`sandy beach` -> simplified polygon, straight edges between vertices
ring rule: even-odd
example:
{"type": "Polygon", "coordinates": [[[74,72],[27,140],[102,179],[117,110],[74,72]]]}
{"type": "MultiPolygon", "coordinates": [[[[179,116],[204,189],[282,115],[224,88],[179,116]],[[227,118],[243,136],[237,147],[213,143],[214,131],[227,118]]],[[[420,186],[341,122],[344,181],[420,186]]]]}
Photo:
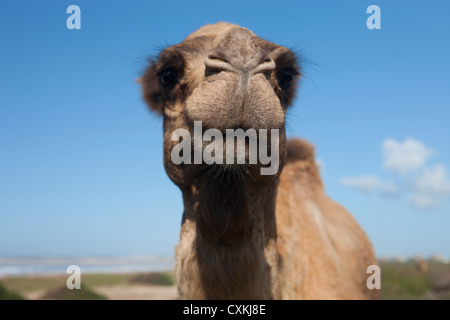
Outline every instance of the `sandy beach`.
{"type": "Polygon", "coordinates": [[[0,282],[3,286],[26,299],[30,300],[55,299],[87,299],[130,300],[171,300],[178,299],[178,293],[172,273],[168,272],[142,273],[100,274],[90,274],[82,276],[82,282],[80,290],[75,289],[69,290],[66,285],[68,275],[49,275],[27,276],[0,278],[0,282]]]}

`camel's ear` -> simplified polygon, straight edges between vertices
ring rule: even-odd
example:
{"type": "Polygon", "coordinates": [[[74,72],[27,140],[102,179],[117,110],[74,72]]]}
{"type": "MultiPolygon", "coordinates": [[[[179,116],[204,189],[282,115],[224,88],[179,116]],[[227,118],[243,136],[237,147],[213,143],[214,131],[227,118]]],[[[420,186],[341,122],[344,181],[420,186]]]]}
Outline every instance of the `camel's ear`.
{"type": "Polygon", "coordinates": [[[142,77],[137,80],[141,85],[143,97],[146,102],[150,108],[152,110],[159,114],[163,114],[163,107],[162,94],[159,82],[159,79],[156,68],[156,63],[151,61],[151,65],[147,68],[142,77]]]}

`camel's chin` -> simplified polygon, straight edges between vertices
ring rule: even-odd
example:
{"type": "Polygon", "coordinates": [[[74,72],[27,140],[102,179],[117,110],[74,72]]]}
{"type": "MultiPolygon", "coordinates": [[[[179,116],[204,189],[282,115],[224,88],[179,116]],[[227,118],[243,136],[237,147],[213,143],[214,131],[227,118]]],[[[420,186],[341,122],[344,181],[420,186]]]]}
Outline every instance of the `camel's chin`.
{"type": "Polygon", "coordinates": [[[207,177],[208,179],[212,179],[220,183],[224,181],[230,182],[231,181],[239,181],[243,182],[247,181],[253,183],[266,183],[271,181],[277,178],[278,174],[271,175],[267,175],[261,174],[261,169],[266,167],[260,164],[252,164],[247,163],[243,164],[218,164],[206,165],[202,166],[197,172],[197,177],[207,177]]]}
{"type": "Polygon", "coordinates": [[[199,173],[200,175],[206,174],[213,177],[226,177],[231,176],[240,177],[244,177],[251,174],[252,172],[256,171],[255,168],[256,165],[251,165],[247,163],[245,164],[215,164],[207,165],[205,164],[202,168],[199,173]]]}

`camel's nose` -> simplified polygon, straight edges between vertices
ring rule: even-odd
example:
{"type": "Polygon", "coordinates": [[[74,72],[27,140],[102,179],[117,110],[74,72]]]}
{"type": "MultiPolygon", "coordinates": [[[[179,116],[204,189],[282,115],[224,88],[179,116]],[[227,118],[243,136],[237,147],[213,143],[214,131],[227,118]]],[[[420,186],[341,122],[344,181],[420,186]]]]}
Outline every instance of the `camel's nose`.
{"type": "Polygon", "coordinates": [[[219,35],[215,40],[213,44],[214,49],[211,50],[205,59],[205,63],[206,71],[222,71],[241,72],[245,74],[253,74],[261,72],[272,72],[275,68],[275,63],[272,58],[268,57],[263,49],[257,45],[255,40],[256,36],[247,28],[237,27],[232,29],[223,35],[219,35]]]}

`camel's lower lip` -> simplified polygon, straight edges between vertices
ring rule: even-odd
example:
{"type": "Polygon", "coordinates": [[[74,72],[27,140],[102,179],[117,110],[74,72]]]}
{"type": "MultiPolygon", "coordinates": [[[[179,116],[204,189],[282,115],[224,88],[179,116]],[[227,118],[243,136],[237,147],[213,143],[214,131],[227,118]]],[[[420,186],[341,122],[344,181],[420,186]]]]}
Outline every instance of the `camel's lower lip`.
{"type": "Polygon", "coordinates": [[[250,168],[258,166],[256,165],[251,165],[247,163],[243,164],[210,164],[212,165],[205,164],[204,166],[206,170],[241,170],[244,168],[250,168]]]}
{"type": "Polygon", "coordinates": [[[218,178],[243,177],[251,175],[255,171],[256,165],[240,164],[230,164],[232,165],[224,164],[214,164],[212,165],[207,165],[203,167],[200,171],[199,175],[207,175],[213,178],[218,178]]]}
{"type": "Polygon", "coordinates": [[[202,121],[194,121],[193,127],[189,130],[185,128],[178,128],[173,131],[171,135],[171,139],[174,143],[170,154],[172,162],[177,165],[182,164],[191,164],[222,165],[221,169],[243,174],[250,172],[252,168],[256,166],[261,168],[261,175],[274,175],[278,172],[280,159],[279,155],[280,137],[279,129],[259,129],[260,130],[250,129],[244,130],[242,126],[233,130],[227,129],[225,133],[218,129],[207,129],[205,132],[202,121]]]}

